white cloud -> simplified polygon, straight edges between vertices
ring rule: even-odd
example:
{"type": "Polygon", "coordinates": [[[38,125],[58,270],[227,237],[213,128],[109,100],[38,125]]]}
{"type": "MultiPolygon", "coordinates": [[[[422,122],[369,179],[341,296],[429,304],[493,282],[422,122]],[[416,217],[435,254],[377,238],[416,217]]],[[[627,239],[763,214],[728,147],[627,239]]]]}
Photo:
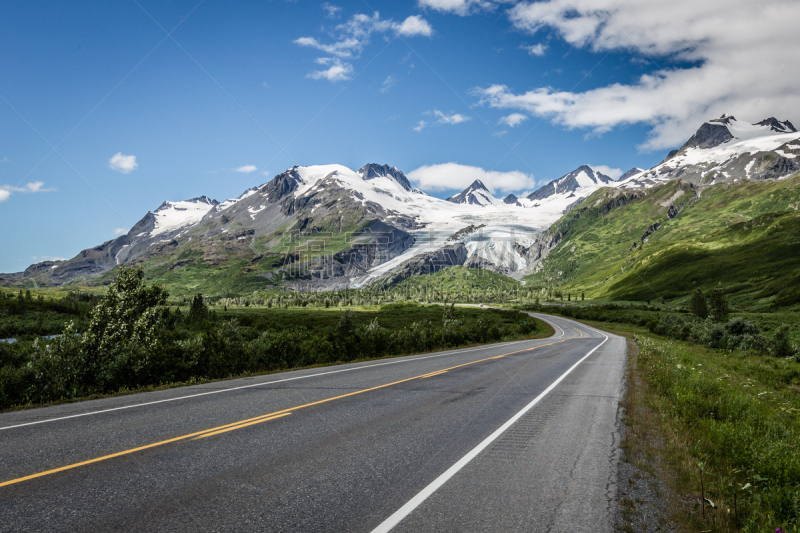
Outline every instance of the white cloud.
{"type": "Polygon", "coordinates": [[[22,187],[18,187],[7,185],[0,186],[0,187],[9,191],[26,193],[47,192],[56,190],[52,188],[43,188],[44,183],[40,181],[26,183],[28,184],[22,187]]]}
{"type": "Polygon", "coordinates": [[[622,169],[610,167],[605,165],[588,165],[596,172],[601,173],[615,180],[617,180],[623,173],[622,169]]]}
{"type": "Polygon", "coordinates": [[[30,182],[22,187],[7,185],[0,185],[0,202],[6,201],[14,192],[25,193],[34,193],[55,191],[55,188],[44,188],[44,183],[40,181],[30,182]]]}
{"type": "Polygon", "coordinates": [[[519,171],[502,172],[485,170],[479,167],[469,166],[451,162],[442,164],[423,166],[408,173],[408,178],[423,190],[433,191],[456,190],[464,189],[477,179],[481,180],[492,193],[516,191],[524,189],[533,189],[537,183],[534,177],[519,171]]]}
{"type": "Polygon", "coordinates": [[[343,62],[337,58],[319,58],[315,61],[320,64],[330,64],[331,66],[327,69],[314,71],[308,74],[307,77],[315,80],[322,79],[326,79],[332,82],[340,81],[350,79],[353,73],[353,69],[352,64],[343,62]]]}
{"type": "Polygon", "coordinates": [[[243,165],[233,170],[236,172],[244,173],[248,174],[254,172],[259,169],[254,165],[243,165]]]}
{"type": "Polygon", "coordinates": [[[339,18],[341,14],[342,8],[343,7],[330,4],[326,2],[321,5],[321,7],[326,13],[326,17],[331,18],[339,18]]]}
{"type": "Polygon", "coordinates": [[[526,120],[528,120],[527,116],[520,113],[513,113],[509,115],[504,117],[499,120],[498,124],[504,124],[512,128],[517,126],[526,120]]]}
{"type": "Polygon", "coordinates": [[[430,24],[423,18],[415,15],[407,17],[401,24],[392,24],[392,29],[399,35],[404,37],[419,36],[424,36],[428,37],[432,35],[433,30],[430,24]]]}
{"type": "Polygon", "coordinates": [[[795,68],[800,40],[795,24],[800,18],[800,3],[793,0],[766,0],[762,2],[747,0],[674,0],[670,2],[643,2],[639,0],[551,0],[520,3],[509,10],[510,19],[516,28],[532,33],[547,29],[555,30],[567,43],[599,53],[622,51],[637,53],[643,57],[682,61],[690,66],[670,66],[644,75],[632,83],[616,83],[581,92],[565,91],[550,87],[541,87],[519,94],[501,83],[476,90],[482,101],[496,108],[520,110],[550,119],[555,123],[570,128],[589,128],[600,134],[620,125],[642,123],[652,126],[651,136],[640,148],[650,150],[673,147],[685,141],[704,120],[727,112],[754,121],[775,115],[796,117],[800,111],[800,99],[795,98],[800,81],[800,69],[795,68]]]}
{"type": "Polygon", "coordinates": [[[392,75],[389,75],[384,81],[380,90],[380,92],[385,93],[387,93],[396,83],[396,77],[392,75]]]}
{"type": "Polygon", "coordinates": [[[508,3],[508,0],[497,0],[493,1],[485,0],[418,0],[419,7],[430,8],[440,12],[456,14],[462,16],[469,15],[484,10],[492,10],[500,3],[508,3]]]}
{"type": "Polygon", "coordinates": [[[363,50],[369,43],[372,35],[390,32],[402,37],[421,36],[430,36],[433,32],[431,25],[420,16],[410,16],[401,23],[396,23],[389,19],[381,19],[378,11],[371,16],[364,14],[356,14],[347,22],[337,25],[331,33],[333,39],[333,43],[324,43],[313,37],[301,37],[293,41],[296,45],[317,49],[331,56],[316,59],[317,63],[331,65],[328,69],[311,72],[307,77],[313,79],[326,79],[333,82],[350,79],[353,72],[352,60],[359,57],[363,50]]]}
{"type": "Polygon", "coordinates": [[[132,155],[124,155],[120,151],[109,159],[109,167],[113,170],[115,170],[124,174],[127,174],[133,171],[138,167],[138,163],[136,161],[136,156],[132,155]]]}
{"type": "Polygon", "coordinates": [[[354,38],[346,39],[330,44],[324,44],[320,42],[315,38],[311,37],[301,37],[292,42],[298,45],[302,46],[315,48],[322,51],[335,56],[345,58],[353,57],[356,52],[360,52],[363,45],[360,41],[354,38]]]}
{"type": "Polygon", "coordinates": [[[452,125],[457,124],[468,121],[472,119],[472,117],[466,116],[456,113],[448,115],[438,110],[433,110],[425,113],[425,114],[437,117],[436,124],[448,124],[452,125]]]}
{"type": "Polygon", "coordinates": [[[531,55],[540,56],[544,56],[548,46],[541,43],[533,45],[523,45],[522,48],[527,51],[531,55]]]}
{"type": "Polygon", "coordinates": [[[31,256],[31,260],[36,261],[66,261],[66,258],[55,256],[50,256],[45,255],[41,256],[31,256]]]}
{"type": "Polygon", "coordinates": [[[414,131],[421,132],[428,124],[426,121],[422,120],[420,120],[418,124],[414,128],[413,127],[414,131]]]}
{"type": "Polygon", "coordinates": [[[117,236],[119,236],[127,234],[129,230],[124,228],[116,228],[113,230],[113,234],[117,236]]]}

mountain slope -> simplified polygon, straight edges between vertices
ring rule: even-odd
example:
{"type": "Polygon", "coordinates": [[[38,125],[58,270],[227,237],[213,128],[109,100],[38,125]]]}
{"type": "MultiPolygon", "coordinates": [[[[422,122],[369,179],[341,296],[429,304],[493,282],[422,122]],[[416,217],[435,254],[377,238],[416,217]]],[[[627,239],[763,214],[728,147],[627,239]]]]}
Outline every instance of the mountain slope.
{"type": "Polygon", "coordinates": [[[724,115],[720,118],[708,121],[679,149],[672,152],[658,165],[649,170],[620,181],[619,187],[627,189],[652,187],[674,179],[679,179],[703,187],[744,178],[760,180],[785,177],[800,170],[800,134],[789,121],[781,122],[772,117],[754,124],[737,121],[735,117],[724,115]]]}
{"type": "Polygon", "coordinates": [[[583,165],[573,171],[557,179],[550,182],[534,192],[527,196],[527,199],[533,201],[546,199],[558,195],[564,195],[575,194],[579,192],[584,192],[590,189],[594,190],[603,186],[614,182],[613,179],[599,172],[595,172],[592,168],[586,165],[583,165]]]}
{"type": "Polygon", "coordinates": [[[765,181],[746,180],[712,186],[700,194],[693,184],[678,180],[647,190],[631,191],[604,189],[596,193],[550,228],[546,234],[559,236],[558,242],[539,264],[539,271],[526,278],[529,284],[562,287],[568,291],[584,290],[590,296],[648,300],[685,296],[698,287],[709,290],[719,284],[741,301],[755,302],[761,306],[794,304],[800,302],[800,199],[800,173],[786,179],[765,181]]]}
{"type": "Polygon", "coordinates": [[[485,185],[479,180],[475,180],[471,185],[458,194],[447,198],[446,201],[458,204],[465,204],[483,206],[497,204],[498,200],[491,193],[485,185]]]}
{"type": "MultiPolygon", "coordinates": [[[[70,261],[37,263],[21,273],[0,276],[0,283],[60,285],[74,283],[106,283],[118,264],[143,266],[148,276],[163,282],[176,292],[238,293],[284,285],[303,290],[361,287],[374,283],[398,283],[410,276],[453,266],[487,269],[519,279],[531,273],[538,284],[602,283],[604,294],[612,294],[609,283],[631,268],[627,261],[651,249],[696,204],[703,205],[727,183],[738,183],[746,177],[773,182],[800,168],[800,135],[791,123],[770,118],[755,124],[742,123],[729,115],[704,123],[686,143],[651,170],[630,169],[619,183],[585,165],[549,183],[522,199],[513,194],[500,201],[478,180],[446,201],[417,190],[397,167],[371,163],[355,171],[340,165],[297,166],[280,173],[268,182],[221,203],[205,197],[166,203],[148,213],[125,235],[81,252],[70,261]],[[618,215],[627,221],[623,230],[615,225],[618,215]]],[[[675,242],[727,227],[709,213],[698,225],[683,227],[675,242]]],[[[761,207],[738,212],[751,218],[766,214],[761,207]]],[[[751,194],[751,188],[740,187],[729,194],[751,194]]]]}

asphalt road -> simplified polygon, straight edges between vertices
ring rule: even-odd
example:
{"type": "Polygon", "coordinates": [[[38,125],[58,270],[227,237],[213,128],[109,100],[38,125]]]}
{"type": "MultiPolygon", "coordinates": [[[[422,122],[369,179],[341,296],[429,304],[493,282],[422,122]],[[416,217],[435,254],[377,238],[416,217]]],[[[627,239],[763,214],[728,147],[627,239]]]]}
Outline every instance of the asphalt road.
{"type": "Polygon", "coordinates": [[[220,382],[184,388],[0,414],[0,531],[555,531],[611,531],[616,506],[617,414],[625,363],[625,340],[562,318],[546,317],[556,327],[555,337],[220,382]]]}

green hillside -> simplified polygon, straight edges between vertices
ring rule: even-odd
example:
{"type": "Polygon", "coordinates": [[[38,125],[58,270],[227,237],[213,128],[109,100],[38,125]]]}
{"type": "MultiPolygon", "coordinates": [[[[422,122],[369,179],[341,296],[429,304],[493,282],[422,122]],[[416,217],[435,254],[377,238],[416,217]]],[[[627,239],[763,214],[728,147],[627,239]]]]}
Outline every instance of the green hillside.
{"type": "Polygon", "coordinates": [[[485,269],[470,268],[463,266],[452,266],[431,274],[420,275],[408,278],[391,288],[391,292],[412,295],[421,299],[428,299],[458,301],[490,301],[516,298],[522,286],[518,281],[501,274],[485,269]]]}
{"type": "Polygon", "coordinates": [[[600,190],[552,226],[549,232],[562,234],[562,240],[544,260],[540,271],[526,278],[528,285],[555,287],[574,291],[585,290],[588,297],[632,300],[671,299],[684,297],[698,287],[707,290],[721,285],[735,302],[753,308],[797,305],[800,297],[800,174],[784,180],[760,181],[747,180],[713,186],[699,193],[690,185],[677,180],[648,191],[623,193],[613,189],[600,190]]]}

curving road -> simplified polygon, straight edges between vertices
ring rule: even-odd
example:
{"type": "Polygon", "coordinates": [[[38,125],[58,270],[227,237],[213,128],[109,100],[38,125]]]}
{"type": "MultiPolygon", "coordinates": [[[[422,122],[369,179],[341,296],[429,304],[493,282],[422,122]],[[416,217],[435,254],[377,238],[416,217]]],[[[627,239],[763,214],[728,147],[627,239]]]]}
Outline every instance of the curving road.
{"type": "Polygon", "coordinates": [[[0,531],[396,531],[612,531],[616,492],[617,414],[625,364],[625,340],[567,319],[538,315],[556,327],[555,337],[213,383],[205,385],[0,414],[0,531]]]}

